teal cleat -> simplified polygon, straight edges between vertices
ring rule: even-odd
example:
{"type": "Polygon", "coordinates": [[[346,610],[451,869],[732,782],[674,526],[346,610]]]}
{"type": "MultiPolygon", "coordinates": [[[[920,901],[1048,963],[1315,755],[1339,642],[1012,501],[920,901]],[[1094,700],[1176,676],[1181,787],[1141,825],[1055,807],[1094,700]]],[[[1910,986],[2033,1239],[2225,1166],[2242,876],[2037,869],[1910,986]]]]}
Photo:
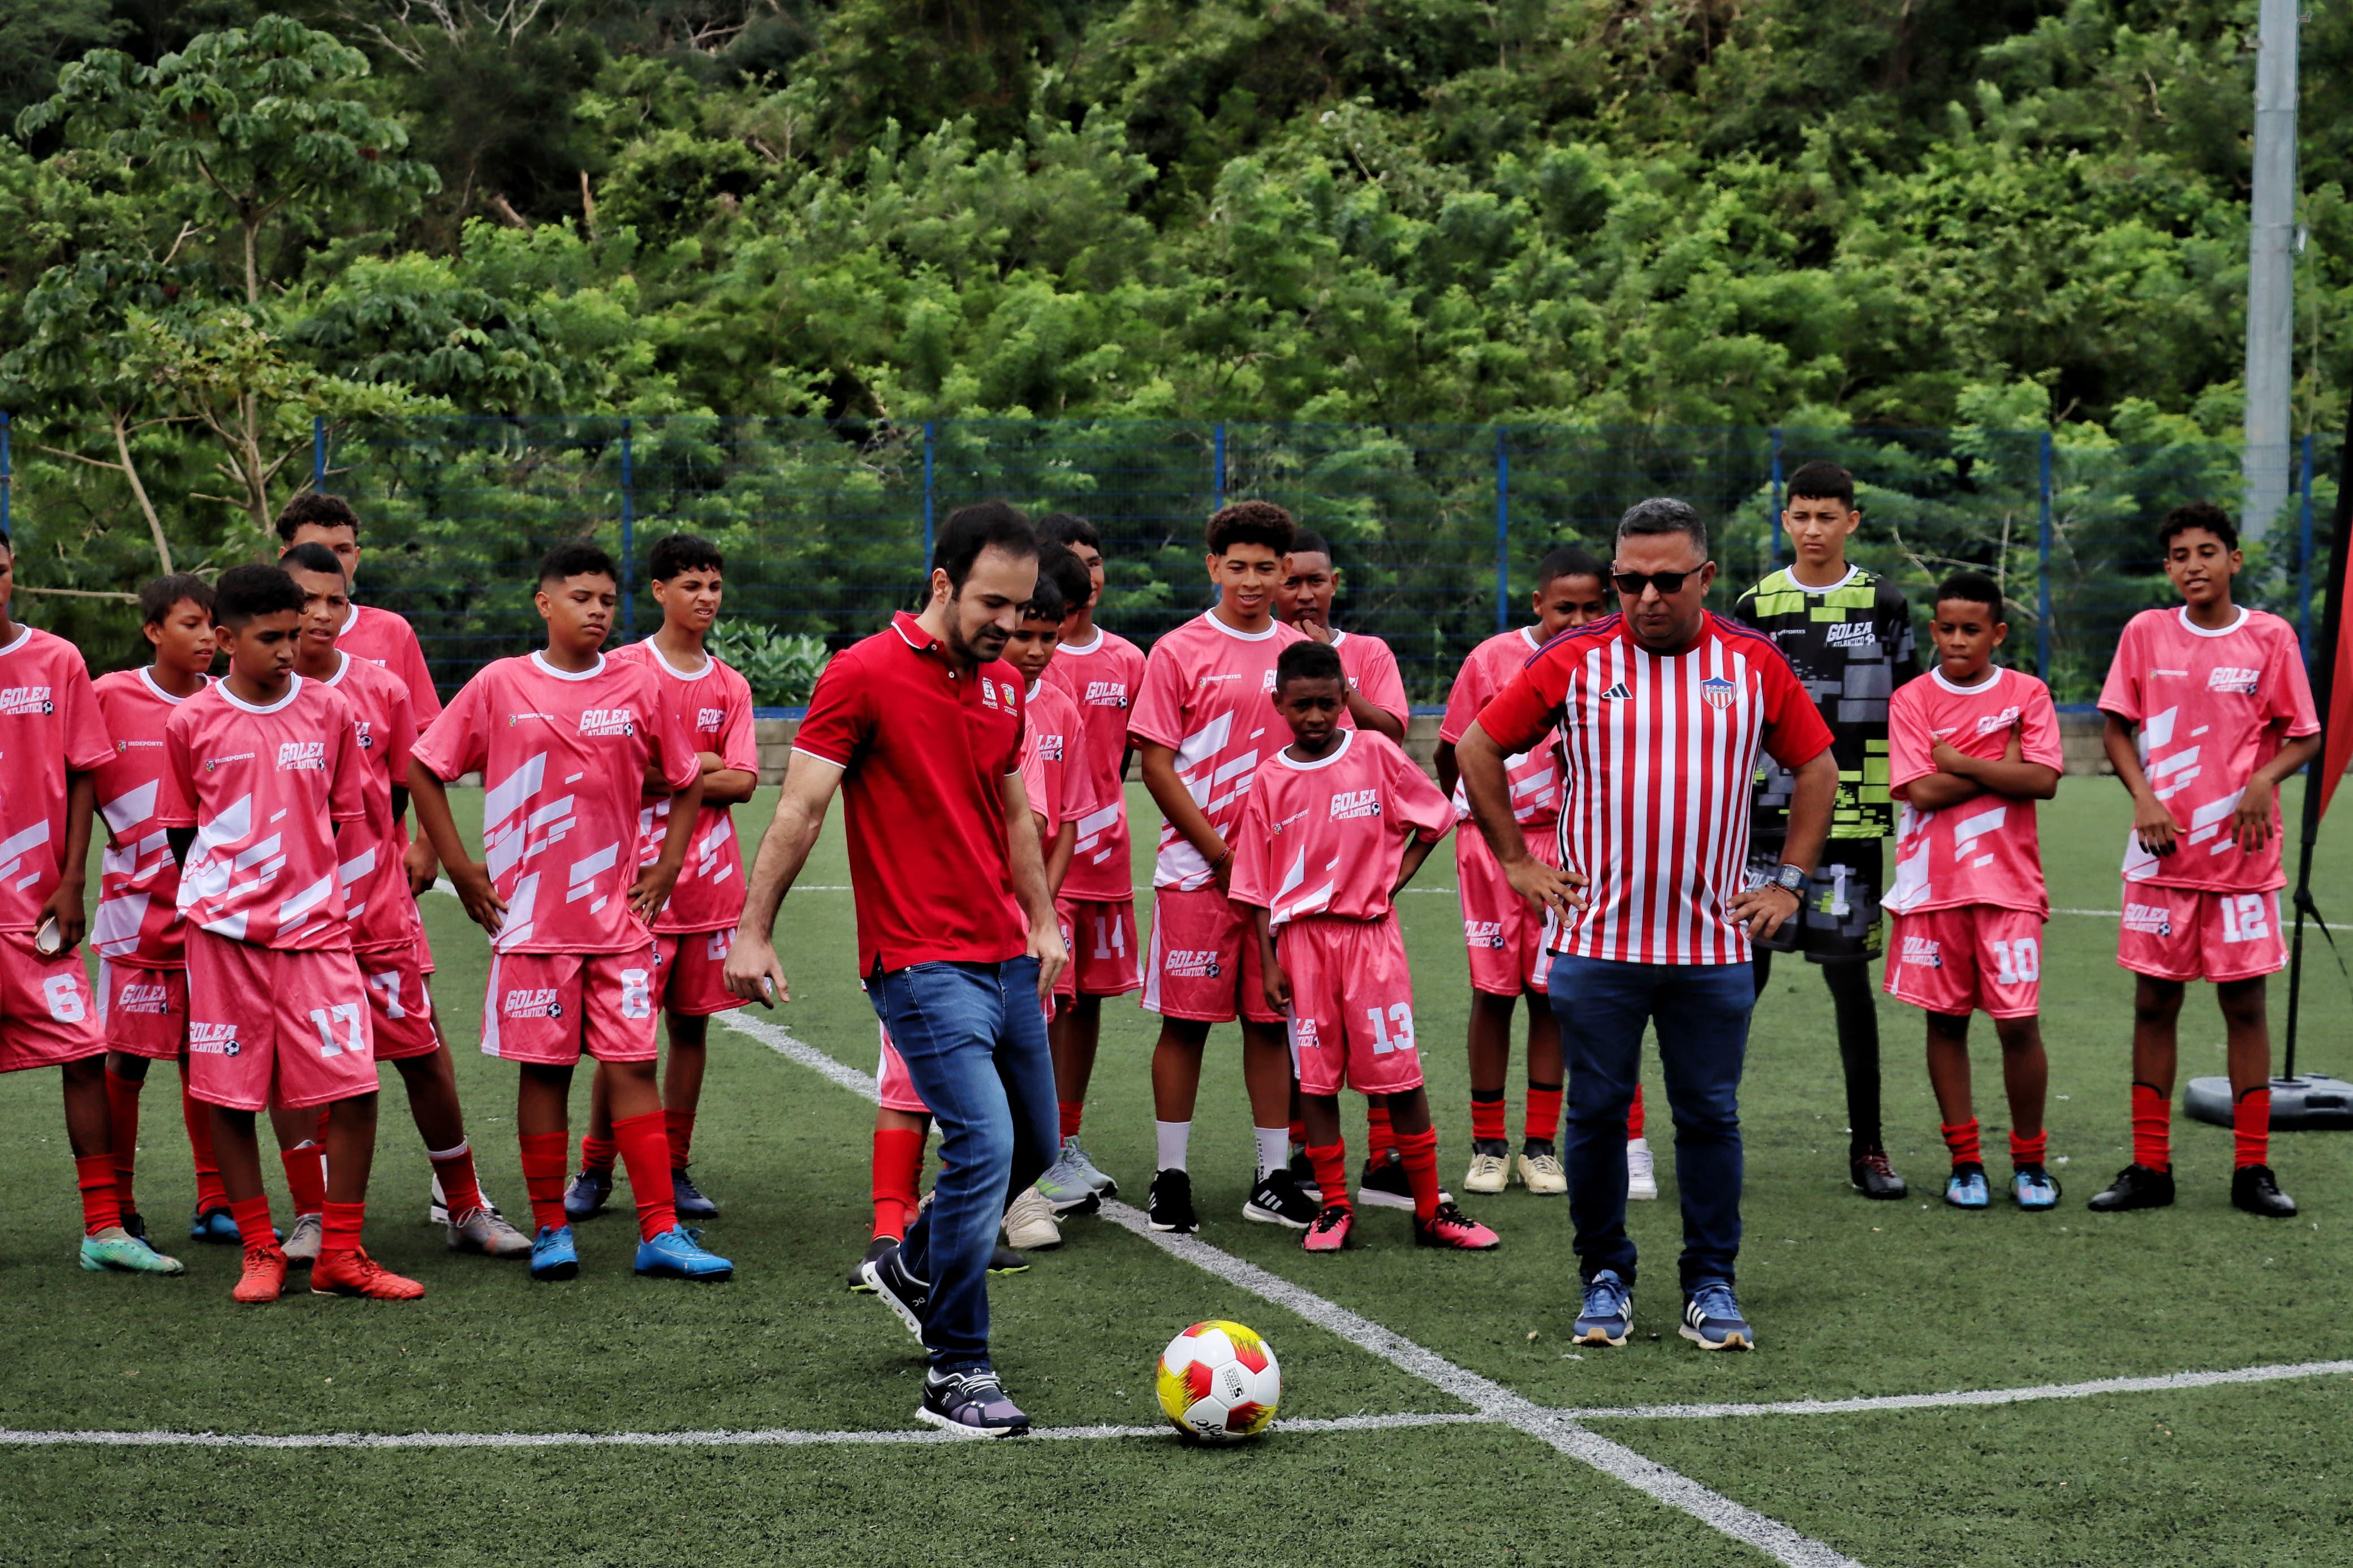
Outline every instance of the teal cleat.
{"type": "Polygon", "coordinates": [[[681,1226],[675,1227],[638,1245],[635,1259],[635,1271],[641,1276],[677,1278],[705,1282],[723,1281],[732,1278],[733,1263],[701,1247],[697,1234],[681,1226]]]}
{"type": "Polygon", "coordinates": [[[555,1281],[575,1279],[578,1272],[578,1260],[572,1226],[543,1226],[538,1229],[531,1249],[530,1274],[534,1280],[555,1281]]]}
{"type": "Polygon", "coordinates": [[[1990,1204],[1989,1181],[1982,1164],[1973,1163],[1953,1166],[1946,1186],[1945,1200],[1949,1205],[1968,1210],[1985,1210],[1990,1204]]]}
{"type": "Polygon", "coordinates": [[[2042,1163],[2018,1166],[2014,1171],[2011,1186],[2015,1199],[2021,1211],[2042,1212],[2055,1209],[2062,1194],[2061,1184],[2042,1163]]]}
{"type": "Polygon", "coordinates": [[[156,1252],[142,1239],[133,1237],[118,1226],[82,1238],[79,1257],[81,1269],[95,1272],[111,1271],[176,1276],[185,1273],[185,1267],[178,1259],[156,1252]]]}

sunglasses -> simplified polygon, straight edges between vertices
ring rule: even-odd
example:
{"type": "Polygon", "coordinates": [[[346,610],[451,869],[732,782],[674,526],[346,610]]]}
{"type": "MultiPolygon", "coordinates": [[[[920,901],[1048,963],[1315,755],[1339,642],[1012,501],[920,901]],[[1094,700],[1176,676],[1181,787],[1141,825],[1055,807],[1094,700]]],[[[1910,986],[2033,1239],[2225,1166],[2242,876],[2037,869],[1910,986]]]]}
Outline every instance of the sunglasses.
{"type": "Polygon", "coordinates": [[[1650,573],[1613,571],[1611,575],[1613,584],[1618,592],[1625,596],[1639,598],[1649,588],[1654,586],[1662,596],[1671,596],[1682,591],[1687,580],[1698,575],[1704,568],[1650,573]]]}

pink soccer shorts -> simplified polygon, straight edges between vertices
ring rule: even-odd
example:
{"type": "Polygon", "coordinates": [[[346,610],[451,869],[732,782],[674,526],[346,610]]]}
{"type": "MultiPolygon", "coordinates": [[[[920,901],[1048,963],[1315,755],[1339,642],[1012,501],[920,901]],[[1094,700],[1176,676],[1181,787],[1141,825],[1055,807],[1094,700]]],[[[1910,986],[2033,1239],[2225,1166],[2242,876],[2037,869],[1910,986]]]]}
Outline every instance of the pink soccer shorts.
{"type": "Polygon", "coordinates": [[[660,1005],[668,1012],[687,1016],[706,1016],[744,1007],[744,1003],[727,990],[723,969],[732,945],[733,927],[700,932],[657,934],[655,943],[660,1005]]]}
{"type": "Polygon", "coordinates": [[[1378,921],[1317,917],[1287,922],[1278,932],[1277,954],[1291,983],[1292,1005],[1287,1031],[1301,1093],[1335,1096],[1344,1085],[1366,1095],[1397,1093],[1420,1087],[1424,1081],[1415,1040],[1411,982],[1400,928],[1394,913],[1378,921]]]}
{"type": "Polygon", "coordinates": [[[189,1094],[196,1100],[235,1110],[259,1111],[270,1105],[301,1110],[376,1091],[377,1084],[371,1011],[358,966],[349,950],[280,952],[222,937],[198,928],[187,931],[189,1094]]]}
{"type": "Polygon", "coordinates": [[[1060,900],[1057,903],[1071,953],[1072,994],[1099,996],[1119,995],[1137,990],[1145,984],[1139,970],[1134,900],[1130,898],[1114,900],[1060,900]]]}
{"type": "Polygon", "coordinates": [[[417,943],[407,943],[353,954],[362,973],[374,1016],[376,1060],[392,1061],[430,1055],[442,1044],[435,1029],[426,967],[417,943]]]}
{"type": "Polygon", "coordinates": [[[554,1066],[576,1066],[584,1053],[603,1061],[649,1061],[658,1057],[655,990],[658,976],[654,944],[649,939],[643,947],[621,953],[494,953],[484,1003],[483,1053],[508,1060],[554,1066]]]}
{"type": "Polygon", "coordinates": [[[888,1030],[878,1026],[881,1046],[877,1074],[879,1102],[882,1109],[910,1114],[929,1115],[928,1108],[914,1089],[902,1059],[891,1040],[888,1030]]]}
{"type": "Polygon", "coordinates": [[[187,1019],[187,985],[185,969],[149,969],[100,958],[96,1002],[107,1049],[150,1059],[176,1060],[185,1043],[187,1019]]]}
{"type": "Polygon", "coordinates": [[[2118,963],[2133,973],[2162,980],[2231,982],[2267,975],[2283,968],[2286,962],[2276,892],[2231,893],[2126,883],[2119,937],[2118,963]]]}
{"type": "Polygon", "coordinates": [[[1240,1014],[1250,1021],[1272,1025],[1285,1021],[1266,1005],[1253,911],[1232,902],[1213,885],[1192,890],[1157,889],[1141,1006],[1167,1017],[1214,1023],[1231,1021],[1240,1014]]]}
{"type": "MultiPolygon", "coordinates": [[[[1511,887],[1482,833],[1466,821],[1454,835],[1459,892],[1472,989],[1490,995],[1518,996],[1524,993],[1545,994],[1552,959],[1549,943],[1553,921],[1551,911],[1535,909],[1511,887]]],[[[1529,831],[1526,843],[1532,855],[1549,866],[1560,865],[1556,835],[1549,826],[1529,831]]]]}
{"type": "Polygon", "coordinates": [[[35,951],[32,931],[0,932],[0,1073],[55,1066],[103,1053],[107,1047],[79,950],[45,957],[35,951]]]}
{"type": "Polygon", "coordinates": [[[2038,1015],[2042,918],[2034,913],[1987,905],[1968,905],[1913,913],[1894,912],[1883,988],[1892,997],[1935,1013],[1957,1016],[1979,1010],[1997,1019],[2029,1017],[2038,1015]]]}

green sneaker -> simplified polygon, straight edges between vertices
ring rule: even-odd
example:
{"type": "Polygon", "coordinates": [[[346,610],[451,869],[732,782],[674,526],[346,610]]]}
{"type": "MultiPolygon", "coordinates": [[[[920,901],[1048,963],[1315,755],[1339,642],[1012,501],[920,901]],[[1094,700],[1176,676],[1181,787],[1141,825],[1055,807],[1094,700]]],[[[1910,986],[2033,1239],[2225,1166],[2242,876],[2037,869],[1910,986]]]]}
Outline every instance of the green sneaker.
{"type": "Polygon", "coordinates": [[[185,1266],[177,1259],[156,1252],[142,1239],[133,1237],[118,1226],[82,1238],[79,1250],[79,1265],[85,1271],[114,1271],[176,1276],[185,1273],[185,1266]]]}

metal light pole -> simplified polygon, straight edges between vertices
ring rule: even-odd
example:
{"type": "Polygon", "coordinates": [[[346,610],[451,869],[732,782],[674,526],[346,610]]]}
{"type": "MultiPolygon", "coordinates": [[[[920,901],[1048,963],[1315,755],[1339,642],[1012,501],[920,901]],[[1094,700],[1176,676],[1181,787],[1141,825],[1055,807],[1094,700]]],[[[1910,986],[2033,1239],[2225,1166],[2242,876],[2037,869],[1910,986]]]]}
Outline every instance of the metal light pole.
{"type": "Polygon", "coordinates": [[[2260,0],[2244,373],[2243,531],[2251,539],[2263,537],[2286,501],[2290,489],[2294,229],[2295,221],[2298,0],[2260,0]]]}

